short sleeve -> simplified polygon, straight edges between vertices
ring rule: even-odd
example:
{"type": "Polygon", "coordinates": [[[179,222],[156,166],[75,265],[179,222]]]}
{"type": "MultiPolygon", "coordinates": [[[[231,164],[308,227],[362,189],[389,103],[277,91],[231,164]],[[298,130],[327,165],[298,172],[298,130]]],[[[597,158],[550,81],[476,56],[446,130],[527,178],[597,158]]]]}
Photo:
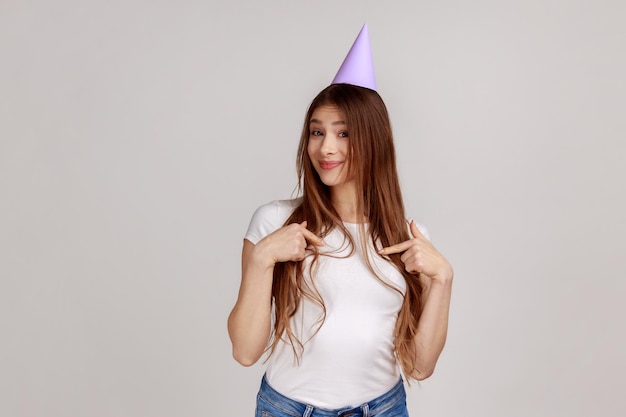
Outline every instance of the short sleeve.
{"type": "Polygon", "coordinates": [[[276,200],[258,207],[253,214],[244,238],[256,245],[262,239],[276,230],[282,227],[285,222],[289,217],[295,207],[293,200],[276,200]]]}

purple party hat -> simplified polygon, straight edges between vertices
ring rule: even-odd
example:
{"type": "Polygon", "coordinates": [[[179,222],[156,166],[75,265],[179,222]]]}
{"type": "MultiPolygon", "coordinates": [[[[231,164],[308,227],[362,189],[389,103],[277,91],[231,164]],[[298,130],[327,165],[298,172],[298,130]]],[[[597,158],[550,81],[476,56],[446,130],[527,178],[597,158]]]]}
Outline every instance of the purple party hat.
{"type": "Polygon", "coordinates": [[[376,84],[368,30],[366,22],[360,31],[358,35],[331,84],[345,83],[368,88],[376,91],[376,84]]]}

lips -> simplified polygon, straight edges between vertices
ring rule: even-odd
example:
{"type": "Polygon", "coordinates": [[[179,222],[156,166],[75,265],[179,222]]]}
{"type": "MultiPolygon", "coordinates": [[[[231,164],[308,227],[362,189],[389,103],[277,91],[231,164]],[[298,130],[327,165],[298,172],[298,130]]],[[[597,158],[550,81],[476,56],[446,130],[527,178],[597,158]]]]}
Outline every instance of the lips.
{"type": "Polygon", "coordinates": [[[342,164],[344,162],[340,161],[321,161],[319,162],[320,168],[321,168],[325,170],[329,170],[334,168],[342,164]]]}

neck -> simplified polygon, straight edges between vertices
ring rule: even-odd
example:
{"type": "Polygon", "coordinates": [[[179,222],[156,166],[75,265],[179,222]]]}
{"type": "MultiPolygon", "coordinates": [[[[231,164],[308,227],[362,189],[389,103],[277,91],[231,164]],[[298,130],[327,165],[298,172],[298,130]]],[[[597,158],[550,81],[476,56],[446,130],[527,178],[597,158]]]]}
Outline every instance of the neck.
{"type": "Polygon", "coordinates": [[[351,184],[345,184],[340,186],[335,186],[331,188],[331,201],[341,220],[350,223],[362,223],[366,221],[364,214],[357,209],[357,197],[355,187],[351,184]]]}

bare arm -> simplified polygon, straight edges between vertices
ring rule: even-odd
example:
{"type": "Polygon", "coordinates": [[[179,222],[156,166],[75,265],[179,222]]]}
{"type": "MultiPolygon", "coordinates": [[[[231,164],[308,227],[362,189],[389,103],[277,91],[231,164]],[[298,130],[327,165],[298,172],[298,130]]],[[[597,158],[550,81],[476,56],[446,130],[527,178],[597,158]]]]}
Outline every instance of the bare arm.
{"type": "Polygon", "coordinates": [[[450,275],[444,278],[433,279],[420,274],[420,278],[424,284],[424,291],[422,295],[422,311],[418,325],[418,329],[415,337],[416,353],[416,366],[419,371],[418,379],[424,379],[432,375],[439,357],[444,347],[447,335],[450,302],[452,285],[452,271],[450,268],[450,275]]]}
{"type": "Polygon", "coordinates": [[[242,278],[237,301],[228,318],[228,328],[233,350],[233,356],[241,365],[250,366],[257,362],[262,355],[268,343],[271,331],[271,305],[273,274],[274,266],[277,262],[296,261],[304,259],[307,242],[318,245],[324,244],[323,240],[305,228],[306,222],[299,224],[295,223],[281,228],[264,238],[255,245],[245,239],[242,251],[242,278]]]}
{"type": "Polygon", "coordinates": [[[244,240],[242,252],[242,278],[237,301],[228,318],[228,329],[233,349],[233,356],[241,365],[250,366],[256,363],[263,353],[270,335],[272,283],[274,264],[263,260],[255,246],[249,240],[244,240]]]}
{"type": "Polygon", "coordinates": [[[409,273],[418,274],[424,290],[422,294],[422,310],[415,338],[416,354],[416,366],[419,372],[417,379],[422,380],[432,375],[446,341],[453,274],[452,266],[421,233],[413,221],[411,224],[411,232],[413,239],[382,249],[379,253],[384,256],[393,253],[402,253],[401,259],[409,273]]]}

